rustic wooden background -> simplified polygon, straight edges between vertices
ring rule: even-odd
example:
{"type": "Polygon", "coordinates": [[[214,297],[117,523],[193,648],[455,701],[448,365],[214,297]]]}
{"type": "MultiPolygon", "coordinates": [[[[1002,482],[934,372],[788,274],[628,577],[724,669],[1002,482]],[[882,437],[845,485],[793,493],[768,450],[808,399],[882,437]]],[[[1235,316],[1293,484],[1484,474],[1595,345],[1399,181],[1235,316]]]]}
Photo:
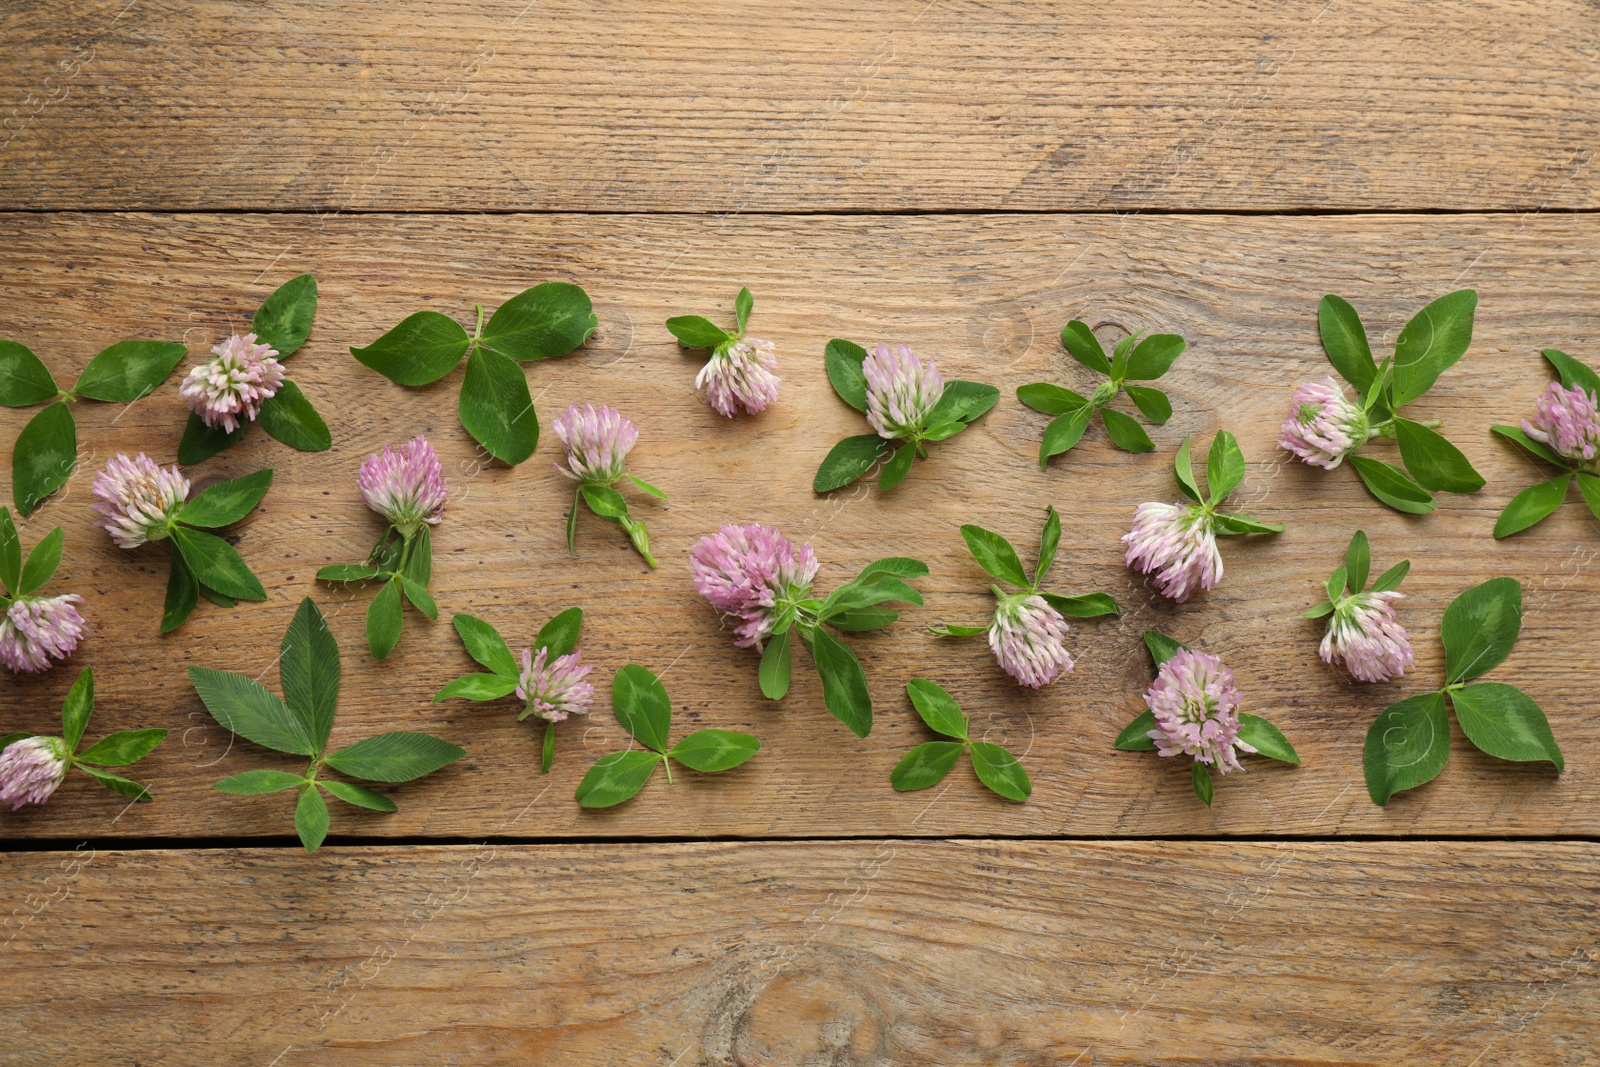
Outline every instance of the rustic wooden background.
{"type": "MultiPolygon", "coordinates": [[[[157,634],[168,549],[116,550],[86,509],[93,471],[119,449],[173,461],[185,413],[174,384],[131,406],[77,405],[82,464],[68,488],[22,525],[27,543],[62,524],[68,549],[55,586],[84,595],[93,631],[65,670],[6,680],[0,730],[51,730],[75,670],[93,664],[100,692],[92,731],[165,725],[171,738],[137,769],[158,800],[134,807],[75,777],[43,808],[1,814],[0,1064],[1458,1064],[1600,1063],[1600,740],[1589,668],[1600,629],[1600,526],[1576,500],[1531,532],[1494,542],[1494,516],[1536,472],[1487,428],[1520,417],[1548,378],[1540,347],[1600,360],[1600,11],[1591,3],[983,3],[917,0],[785,5],[503,2],[13,2],[0,13],[0,335],[28,343],[64,382],[101,346],[130,335],[184,340],[195,363],[288,276],[316,273],[323,300],[291,373],[331,421],[333,450],[300,455],[261,434],[190,473],[199,484],[271,465],[278,476],[260,511],[232,532],[271,598],[230,612],[205,604],[177,635],[157,634]],[[315,568],[363,554],[381,528],[354,488],[360,457],[423,431],[439,446],[454,497],[435,540],[440,607],[490,618],[517,648],[556,610],[582,603],[602,698],[591,721],[562,725],[553,772],[537,774],[537,738],[507,704],[429,703],[469,662],[449,626],[411,614],[398,652],[375,665],[361,638],[367,595],[314,584],[315,568]],[[1482,298],[1471,352],[1422,403],[1489,479],[1421,520],[1382,509],[1353,476],[1288,463],[1274,443],[1290,386],[1324,370],[1314,313],[1324,291],[1352,299],[1381,345],[1429,298],[1468,285],[1482,298]],[[330,845],[308,857],[291,837],[290,797],[222,797],[210,783],[245,767],[293,766],[211,723],[181,670],[196,661],[276,680],[276,641],[304,595],[321,602],[346,653],[337,741],[389,728],[428,729],[470,750],[452,769],[395,790],[395,816],[336,809],[330,845]],[[781,706],[759,698],[755,654],[736,650],[687,579],[688,548],[723,522],[770,521],[817,549],[824,590],[885,553],[926,558],[928,606],[854,641],[872,681],[878,726],[860,742],[828,716],[806,669],[781,706]],[[1439,678],[1438,615],[1462,588],[1503,573],[1525,585],[1523,642],[1494,677],[1524,687],[1547,711],[1568,768],[1502,764],[1456,739],[1441,777],[1379,809],[1367,800],[1359,763],[1365,729],[1380,707],[1439,678]],[[535,458],[514,469],[483,463],[454,415],[461,371],[424,390],[396,387],[347,355],[419,307],[467,317],[548,278],[584,284],[602,324],[582,351],[527,369],[547,433],[535,458]],[[833,442],[862,424],[827,388],[820,353],[832,336],[907,341],[953,375],[1000,385],[1002,404],[890,492],[810,493],[810,475],[833,442]],[[1254,710],[1282,726],[1305,765],[1251,764],[1199,805],[1178,762],[1110,750],[1151,674],[1138,634],[1151,626],[1225,656],[1254,710]],[[1159,602],[1122,567],[1118,540],[1140,500],[1174,498],[1169,458],[1186,432],[1207,440],[1219,426],[1237,433],[1250,463],[1247,510],[1289,526],[1277,539],[1226,542],[1224,583],[1184,607],[1159,602]],[[1040,694],[1012,685],[981,642],[935,642],[924,623],[980,621],[990,601],[955,527],[976,520],[1033,551],[1046,504],[1065,515],[1055,589],[1112,592],[1125,615],[1073,624],[1077,672],[1040,694]],[[1165,381],[1177,412],[1146,457],[1115,451],[1098,429],[1043,474],[1033,460],[1045,418],[1014,401],[1020,383],[1086,381],[1055,337],[1076,316],[1102,333],[1175,330],[1190,347],[1165,381]],[[680,723],[749,730],[765,745],[743,769],[653,785],[620,809],[583,812],[571,793],[589,763],[625,740],[603,699],[610,671],[632,660],[662,673],[680,723]],[[1371,535],[1376,566],[1412,559],[1403,614],[1419,650],[1415,680],[1364,687],[1319,662],[1317,625],[1299,619],[1357,527],[1371,535]],[[577,559],[562,544],[569,483],[554,473],[549,417],[573,400],[614,403],[641,426],[632,467],[672,496],[640,504],[662,566],[649,572],[613,528],[581,516],[577,559]],[[896,795],[887,772],[926,733],[902,694],[913,672],[949,686],[988,735],[1022,753],[1036,789],[1024,807],[997,800],[960,767],[939,789],[896,795]],[[756,293],[752,331],[778,343],[785,386],[775,409],[731,423],[710,413],[662,320],[676,313],[728,316],[740,284],[756,293]]],[[[31,411],[0,410],[0,464],[31,411]]]]}

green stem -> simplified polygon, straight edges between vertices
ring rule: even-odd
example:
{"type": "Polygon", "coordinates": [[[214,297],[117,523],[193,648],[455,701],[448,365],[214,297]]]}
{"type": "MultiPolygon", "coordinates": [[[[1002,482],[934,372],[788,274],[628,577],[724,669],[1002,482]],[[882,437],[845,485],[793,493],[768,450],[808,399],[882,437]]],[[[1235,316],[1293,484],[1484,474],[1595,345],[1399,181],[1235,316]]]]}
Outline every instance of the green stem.
{"type": "Polygon", "coordinates": [[[414,536],[409,538],[402,535],[402,552],[395,570],[386,573],[380,577],[392,578],[404,575],[412,550],[414,542],[414,536]]]}
{"type": "Polygon", "coordinates": [[[1030,587],[1021,592],[1009,593],[1002,589],[997,585],[991,584],[990,589],[997,601],[997,608],[1004,608],[1010,605],[1024,600],[1037,592],[1034,588],[1030,587]]]}
{"type": "Polygon", "coordinates": [[[658,563],[648,549],[648,534],[643,524],[638,523],[625,516],[623,524],[633,546],[646,563],[652,568],[658,567],[658,563]]]}
{"type": "Polygon", "coordinates": [[[484,322],[484,308],[482,304],[476,305],[477,321],[475,332],[472,339],[474,343],[481,341],[484,322]]]}
{"type": "MultiPolygon", "coordinates": [[[[1371,429],[1371,433],[1394,440],[1395,436],[1395,419],[1387,419],[1371,429]]],[[[1445,425],[1444,419],[1410,419],[1420,426],[1425,426],[1431,430],[1436,430],[1445,425]]]]}
{"type": "Polygon", "coordinates": [[[582,499],[581,485],[575,492],[572,505],[569,512],[567,528],[567,543],[569,551],[569,556],[575,557],[575,538],[578,508],[579,504],[582,499]]]}
{"type": "Polygon", "coordinates": [[[808,642],[813,640],[818,623],[815,615],[802,609],[796,608],[792,628],[798,631],[804,640],[808,642]]]}
{"type": "Polygon", "coordinates": [[[666,770],[666,776],[669,786],[672,784],[671,760],[663,755],[661,758],[666,770]]]}

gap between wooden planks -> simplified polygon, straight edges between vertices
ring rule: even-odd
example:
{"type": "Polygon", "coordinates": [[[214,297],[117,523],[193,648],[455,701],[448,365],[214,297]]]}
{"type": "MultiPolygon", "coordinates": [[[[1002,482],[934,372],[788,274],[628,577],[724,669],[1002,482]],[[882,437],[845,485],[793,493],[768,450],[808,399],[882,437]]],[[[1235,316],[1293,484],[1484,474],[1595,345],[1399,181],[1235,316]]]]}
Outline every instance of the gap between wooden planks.
{"type": "MultiPolygon", "coordinates": [[[[311,339],[289,368],[333,426],[333,451],[299,455],[262,435],[192,472],[198,484],[272,465],[278,476],[260,511],[231,533],[273,598],[228,612],[207,603],[177,635],[157,635],[168,549],[118,550],[90,521],[88,484],[117,449],[172,460],[185,414],[175,382],[127,409],[79,404],[82,465],[68,489],[23,525],[29,544],[62,523],[68,546],[55,588],[82,593],[94,631],[70,663],[46,676],[6,678],[3,728],[50,731],[75,670],[96,666],[100,696],[91,733],[164,725],[173,735],[139,770],[158,800],[132,808],[88,782],[70,781],[51,804],[0,818],[6,838],[230,837],[289,833],[290,795],[247,799],[215,794],[212,782],[241,769],[295,764],[232,738],[206,715],[182,673],[190,662],[246,672],[276,688],[276,644],[303,595],[323,603],[343,648],[345,680],[335,744],[391,728],[428,729],[468,748],[469,758],[426,781],[393,789],[398,815],[335,812],[334,834],[480,837],[1165,834],[1594,834],[1600,831],[1591,669],[1600,622],[1600,530],[1576,498],[1542,526],[1504,543],[1489,536],[1496,513],[1539,474],[1487,428],[1523,416],[1548,378],[1539,347],[1600,359],[1600,220],[1592,216],[1257,218],[1217,217],[369,217],[0,215],[7,272],[0,335],[29,343],[65,381],[101,346],[130,335],[185,339],[197,361],[286,276],[312,270],[324,294],[311,339]],[[474,669],[449,626],[408,613],[404,640],[387,664],[367,658],[361,622],[370,595],[317,585],[318,565],[361,558],[381,529],[354,486],[361,455],[421,431],[440,447],[455,497],[436,535],[435,591],[443,611],[480,614],[520,645],[553,613],[577,602],[590,611],[584,654],[600,668],[596,713],[560,728],[554,771],[537,774],[538,732],[515,722],[513,704],[429,703],[446,680],[474,669]],[[1475,498],[1446,497],[1433,517],[1403,518],[1372,501],[1349,470],[1326,473],[1288,462],[1274,443],[1293,383],[1327,371],[1315,333],[1316,300],[1330,290],[1354,301],[1380,348],[1426,300],[1464,284],[1483,291],[1473,349],[1415,412],[1444,426],[1490,480],[1475,498]],[[927,603],[884,633],[853,638],[870,676],[878,726],[860,742],[827,715],[804,657],[781,706],[759,697],[755,654],[736,649],[687,579],[688,548],[721,523],[761,520],[815,544],[826,591],[878,556],[911,552],[931,563],[927,603]],[[1379,810],[1365,796],[1359,760],[1366,727],[1386,703],[1440,681],[1439,614],[1459,590],[1501,573],[1526,585],[1524,639],[1494,677],[1524,687],[1549,713],[1568,771],[1502,763],[1457,742],[1440,779],[1379,810]],[[592,293],[603,326],[581,353],[527,368],[547,432],[536,457],[514,470],[478,462],[455,414],[461,371],[426,389],[401,389],[348,356],[419,307],[468,316],[548,277],[579,281],[592,293]],[[1001,385],[1001,405],[882,498],[869,487],[816,498],[810,476],[832,442],[865,426],[827,387],[820,353],[830,336],[906,341],[956,375],[1001,385]],[[1299,770],[1259,762],[1220,782],[1213,811],[1194,800],[1181,761],[1110,750],[1152,673],[1138,636],[1148,626],[1224,656],[1253,710],[1280,724],[1305,759],[1299,770]],[[956,527],[979,521],[1031,553],[1048,503],[1067,516],[1054,589],[1111,591],[1125,617],[1073,625],[1077,673],[1036,694],[999,672],[984,642],[941,643],[921,631],[926,622],[980,622],[993,605],[956,527]],[[1217,590],[1179,608],[1157,601],[1124,570],[1119,542],[1139,501],[1177,498],[1169,459],[1186,432],[1207,440],[1220,423],[1239,435],[1251,467],[1238,507],[1289,526],[1280,538],[1225,544],[1226,576],[1217,590]],[[1034,462],[1045,418],[1015,402],[1015,386],[1043,378],[1085,389],[1086,375],[1062,353],[1055,333],[1081,315],[1112,341],[1124,330],[1176,330],[1191,346],[1165,380],[1177,413],[1146,457],[1112,450],[1098,430],[1045,473],[1034,462]],[[654,783],[635,801],[605,814],[580,811],[571,791],[594,758],[625,743],[606,700],[610,672],[633,660],[664,674],[680,734],[704,725],[749,730],[765,749],[735,773],[654,783]],[[1358,526],[1371,534],[1376,567],[1412,558],[1402,614],[1419,648],[1415,682],[1357,686],[1317,660],[1318,627],[1300,618],[1358,526]],[[562,544],[570,484],[556,474],[548,419],[569,401],[612,402],[641,426],[632,468],[672,494],[667,504],[638,501],[663,565],[647,572],[616,529],[581,516],[576,560],[562,544]],[[987,735],[1021,753],[1036,790],[1021,808],[988,796],[963,767],[929,793],[895,795],[886,775],[907,748],[929,738],[902,695],[913,673],[947,685],[987,735]],[[692,392],[699,360],[681,353],[660,322],[679,312],[726,318],[741,283],[755,290],[754,332],[778,342],[785,382],[778,406],[757,419],[723,421],[692,392]]],[[[31,411],[0,411],[0,447],[7,450],[31,411]]]]}
{"type": "Polygon", "coordinates": [[[0,1063],[274,1064],[283,1067],[419,1064],[1018,1064],[1175,1065],[1595,1064],[1600,1040],[1600,929],[1594,920],[1600,856],[1594,843],[933,842],[656,844],[330,849],[313,858],[293,850],[68,852],[8,856],[0,869],[0,898],[20,902],[4,926],[0,1063]]]}
{"type": "Polygon", "coordinates": [[[73,209],[766,211],[841,210],[1592,209],[1600,205],[1600,171],[1593,166],[1600,22],[1583,0],[1405,3],[1382,0],[1041,5],[1024,0],[821,0],[807,5],[496,0],[380,0],[334,5],[32,0],[7,4],[0,20],[9,60],[0,70],[0,204],[18,208],[73,209]]]}

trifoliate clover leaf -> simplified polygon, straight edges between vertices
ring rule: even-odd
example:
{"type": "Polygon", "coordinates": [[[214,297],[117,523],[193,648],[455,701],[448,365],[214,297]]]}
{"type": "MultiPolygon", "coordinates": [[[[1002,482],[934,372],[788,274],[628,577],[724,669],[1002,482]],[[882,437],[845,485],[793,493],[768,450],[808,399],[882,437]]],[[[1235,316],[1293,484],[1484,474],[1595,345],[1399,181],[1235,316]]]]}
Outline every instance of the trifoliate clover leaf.
{"type": "Polygon", "coordinates": [[[393,801],[366,786],[318,777],[329,770],[369,782],[404,783],[435,772],[466,755],[462,748],[426,733],[398,731],[375,735],[329,753],[327,747],[334,722],[341,670],[338,648],[320,608],[308,597],[301,604],[282,642],[280,672],[284,695],[282,700],[247,675],[199,666],[188,667],[190,679],[208,712],[225,728],[254,743],[288,754],[311,757],[305,772],[298,776],[276,771],[248,771],[228,776],[215,785],[219,791],[236,795],[258,795],[296,788],[295,826],[307,851],[317,851],[329,831],[329,816],[322,790],[351,805],[370,810],[395,811],[393,801]]]}
{"type": "Polygon", "coordinates": [[[628,734],[646,747],[646,751],[630,750],[608,754],[591,766],[574,793],[581,806],[588,808],[612,807],[634,797],[648,782],[658,764],[666,765],[667,782],[672,783],[671,762],[676,761],[698,773],[719,773],[740,766],[760,750],[760,742],[752,736],[736,731],[709,729],[694,732],[670,748],[671,703],[657,675],[640,665],[631,663],[615,673],[612,690],[614,714],[628,734]]]}
{"type": "Polygon", "coordinates": [[[367,346],[350,348],[357,360],[403,386],[420,386],[439,380],[468,358],[458,407],[462,425],[493,457],[513,466],[532,456],[539,440],[539,425],[525,376],[518,364],[569,354],[583,344],[599,325],[589,297],[579,285],[562,282],[546,282],[519,293],[502,304],[485,324],[483,305],[478,305],[476,331],[470,335],[456,320],[434,311],[416,312],[367,346]]]}
{"type": "Polygon", "coordinates": [[[1461,593],[1446,610],[1440,628],[1446,655],[1446,685],[1436,692],[1415,695],[1387,707],[1368,730],[1363,764],[1370,797],[1377,804],[1386,806],[1395,793],[1418,786],[1437,776],[1448,760],[1449,736],[1445,702],[1454,707],[1456,718],[1470,742],[1489,755],[1512,761],[1548,761],[1559,771],[1564,770],[1564,758],[1542,710],[1527,694],[1508,684],[1474,681],[1504,661],[1516,644],[1522,624],[1522,590],[1519,582],[1509,578],[1495,578],[1461,593]]]}

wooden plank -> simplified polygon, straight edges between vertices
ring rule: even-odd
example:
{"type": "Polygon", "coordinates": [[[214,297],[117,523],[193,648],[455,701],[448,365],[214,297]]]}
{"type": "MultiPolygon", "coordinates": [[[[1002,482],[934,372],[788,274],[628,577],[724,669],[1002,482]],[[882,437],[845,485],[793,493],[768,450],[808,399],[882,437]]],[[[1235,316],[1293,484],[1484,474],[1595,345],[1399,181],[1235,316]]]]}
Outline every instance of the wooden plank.
{"type": "MultiPolygon", "coordinates": [[[[1600,738],[1587,668],[1600,619],[1597,526],[1575,499],[1535,531],[1501,543],[1489,537],[1498,510],[1537,475],[1487,428],[1523,414],[1548,377],[1536,351],[1553,344],[1593,362],[1600,336],[1600,220],[1588,216],[1308,218],[815,217],[717,221],[692,217],[311,217],[11,215],[0,219],[7,279],[0,334],[29,342],[65,380],[100,346],[127,335],[185,338],[197,358],[246,318],[272,285],[303,269],[320,276],[323,308],[292,373],[333,419],[333,451],[299,455],[258,433],[194,474],[201,482],[272,465],[279,475],[260,512],[235,532],[272,599],[229,612],[207,605],[177,635],[157,636],[168,549],[119,550],[90,522],[89,482],[111,452],[144,450],[170,462],[185,414],[175,383],[130,408],[79,404],[83,465],[66,493],[24,524],[30,544],[58,522],[68,530],[59,588],[84,594],[94,631],[72,663],[100,672],[98,730],[165,725],[174,736],[142,769],[160,798],[130,811],[90,782],[71,782],[49,806],[0,818],[6,837],[217,836],[288,833],[288,798],[234,799],[209,788],[226,773],[293,763],[231,738],[205,716],[181,669],[196,661],[276,681],[276,643],[303,595],[322,603],[344,648],[345,683],[336,742],[391,728],[430,729],[471,750],[458,768],[393,792],[400,814],[335,813],[335,833],[459,836],[1005,834],[1593,834],[1600,831],[1600,738]],[[612,402],[643,428],[632,468],[672,494],[667,504],[640,503],[663,565],[649,573],[613,528],[582,516],[577,559],[562,544],[570,484],[552,471],[555,437],[518,469],[479,464],[455,414],[460,372],[433,388],[405,390],[360,367],[347,353],[421,306],[465,316],[550,276],[577,279],[593,293],[603,326],[583,353],[527,369],[544,420],[572,401],[612,402]],[[563,727],[552,775],[536,773],[537,733],[514,721],[513,705],[430,704],[446,681],[473,668],[450,627],[409,616],[404,641],[384,665],[366,656],[362,620],[368,597],[316,585],[316,566],[361,558],[381,529],[354,487],[360,456],[424,430],[442,450],[456,502],[437,532],[434,589],[444,611],[478,613],[524,644],[547,617],[576,602],[590,609],[585,654],[601,668],[598,714],[563,727]],[[1274,444],[1292,383],[1325,372],[1314,311],[1325,290],[1353,299],[1381,346],[1425,300],[1465,283],[1484,290],[1473,350],[1415,410],[1439,419],[1490,480],[1486,490],[1417,520],[1380,508],[1347,470],[1327,474],[1286,461],[1274,444]],[[815,545],[827,591],[882,554],[913,552],[931,562],[927,604],[887,631],[854,639],[872,680],[879,725],[859,742],[827,715],[804,657],[783,705],[759,697],[754,653],[737,650],[687,579],[690,546],[724,522],[761,520],[815,545]],[[1365,729],[1383,705],[1440,681],[1439,616],[1461,589],[1503,573],[1526,585],[1526,637],[1494,677],[1524,687],[1548,711],[1569,769],[1502,764],[1457,739],[1440,779],[1379,810],[1366,797],[1359,764],[1365,729]],[[864,424],[830,393],[819,357],[830,336],[903,340],[938,358],[947,374],[999,383],[1006,398],[975,430],[942,445],[897,491],[813,495],[810,476],[831,444],[864,424]],[[1306,760],[1302,769],[1260,764],[1221,783],[1212,812],[1193,799],[1180,761],[1110,751],[1152,674],[1138,635],[1149,626],[1224,655],[1253,710],[1279,722],[1306,760]],[[1042,693],[1022,690],[996,668],[985,644],[937,642],[921,626],[986,618],[988,580],[967,557],[956,526],[977,520],[1032,550],[1047,503],[1068,514],[1056,588],[1113,592],[1126,615],[1073,625],[1077,673],[1042,693]],[[1176,498],[1169,460],[1186,432],[1208,439],[1220,423],[1238,434],[1252,467],[1241,497],[1255,514],[1289,523],[1281,538],[1226,545],[1224,583],[1184,607],[1159,602],[1124,570],[1119,540],[1138,501],[1176,498]],[[1073,315],[1116,330],[1177,329],[1192,345],[1168,378],[1177,413],[1147,457],[1112,450],[1099,430],[1044,474],[1034,462],[1044,419],[1012,399],[1014,387],[1040,378],[1087,386],[1054,337],[1073,315]],[[653,785],[635,802],[606,814],[579,811],[571,792],[589,763],[625,740],[604,699],[610,672],[631,660],[663,673],[680,725],[748,729],[767,747],[740,771],[653,785]],[[1378,564],[1413,559],[1402,612],[1419,648],[1415,681],[1359,686],[1317,660],[1318,626],[1300,618],[1358,526],[1371,534],[1378,564]],[[947,684],[989,735],[1023,753],[1037,790],[1022,808],[989,797],[963,769],[928,794],[895,795],[886,777],[904,751],[929,738],[901,690],[913,673],[947,684]],[[727,311],[740,283],[756,292],[755,331],[777,340],[786,377],[779,405],[760,418],[728,423],[693,395],[696,368],[660,324],[671,313],[727,311]]],[[[51,729],[73,671],[9,680],[5,729],[51,729]]],[[[8,450],[28,412],[2,411],[0,446],[8,450]]]]}
{"type": "Polygon", "coordinates": [[[807,6],[437,0],[326,5],[33,0],[5,5],[0,32],[10,45],[0,81],[0,205],[21,208],[381,209],[709,211],[954,209],[975,210],[1595,208],[1600,202],[1593,143],[1600,27],[1584,0],[1404,3],[1382,0],[1037,5],[1026,0],[824,0],[807,6]]]}
{"type": "Polygon", "coordinates": [[[274,1064],[285,1067],[427,1064],[1097,1064],[1589,1064],[1600,1040],[1596,899],[1600,862],[1595,844],[1106,842],[1075,844],[981,841],[334,849],[312,858],[293,850],[73,852],[8,855],[0,871],[5,899],[19,902],[7,926],[0,1063],[274,1064]]]}

